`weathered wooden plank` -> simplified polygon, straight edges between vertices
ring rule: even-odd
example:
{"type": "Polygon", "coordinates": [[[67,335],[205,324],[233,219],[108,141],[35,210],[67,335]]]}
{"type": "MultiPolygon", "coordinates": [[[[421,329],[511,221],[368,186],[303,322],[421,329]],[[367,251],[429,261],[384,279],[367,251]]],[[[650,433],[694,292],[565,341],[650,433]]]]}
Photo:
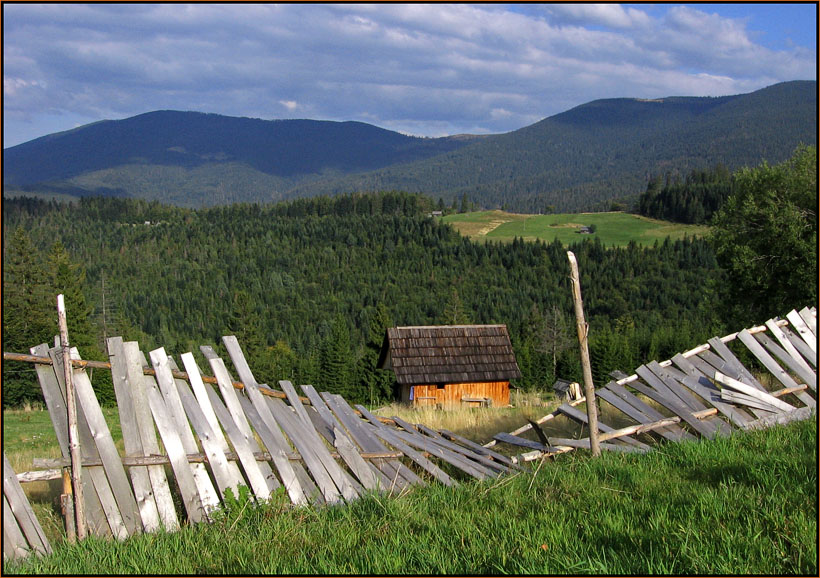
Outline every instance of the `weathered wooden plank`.
{"type": "Polygon", "coordinates": [[[4,558],[15,559],[21,559],[27,557],[31,550],[31,547],[27,542],[23,533],[17,522],[5,495],[3,497],[3,544],[4,558]]]}
{"type": "Polygon", "coordinates": [[[232,380],[222,359],[218,357],[210,346],[200,346],[200,349],[208,361],[211,367],[222,395],[222,400],[218,397],[212,388],[207,388],[210,402],[216,414],[239,456],[251,487],[257,498],[263,500],[269,499],[270,493],[280,486],[268,463],[263,460],[257,460],[253,455],[253,451],[259,451],[258,445],[254,437],[241,406],[235,389],[232,384],[232,380]]]}
{"type": "Polygon", "coordinates": [[[327,407],[324,401],[311,385],[300,385],[303,391],[310,401],[318,419],[322,421],[328,429],[332,428],[332,436],[329,441],[334,445],[342,458],[363,486],[370,490],[389,488],[390,480],[378,469],[376,465],[365,462],[355,445],[344,430],[342,425],[327,407]]]}
{"type": "MultiPolygon", "coordinates": [[[[654,361],[647,365],[651,372],[662,380],[669,390],[674,391],[677,397],[687,401],[686,406],[693,409],[693,414],[709,409],[700,399],[695,397],[677,378],[687,379],[685,375],[674,368],[664,368],[654,361]]],[[[716,432],[727,435],[731,432],[731,426],[721,418],[714,414],[709,420],[702,419],[702,422],[707,422],[710,427],[714,427],[716,432]]]]}
{"type": "Polygon", "coordinates": [[[291,406],[301,420],[311,428],[313,429],[331,444],[334,442],[333,431],[326,421],[319,416],[313,407],[305,407],[291,382],[287,380],[280,380],[278,384],[285,394],[291,406]]]}
{"type": "Polygon", "coordinates": [[[280,399],[269,399],[268,404],[274,418],[282,428],[304,460],[314,479],[322,490],[325,500],[331,503],[337,503],[342,496],[347,500],[357,499],[358,495],[349,480],[332,457],[305,414],[308,424],[297,415],[291,414],[291,410],[280,399]]]}
{"type": "MultiPolygon", "coordinates": [[[[686,359],[695,367],[700,374],[710,380],[716,370],[736,378],[740,378],[740,375],[728,364],[721,358],[710,351],[702,351],[686,359]]],[[[754,408],[746,408],[754,417],[755,420],[765,415],[754,408]]],[[[758,383],[752,386],[758,387],[762,391],[766,390],[758,383]]]]}
{"type": "MultiPolygon", "coordinates": [[[[586,449],[590,449],[590,442],[589,438],[576,439],[564,438],[551,438],[551,441],[558,447],[563,446],[586,449]]],[[[645,453],[650,450],[632,446],[601,442],[600,445],[601,449],[611,451],[631,453],[645,453]]]]}
{"type": "Polygon", "coordinates": [[[630,387],[652,399],[682,418],[697,432],[708,439],[713,439],[716,432],[715,428],[706,425],[693,415],[691,410],[679,402],[662,395],[656,390],[643,384],[636,380],[630,383],[630,387]]]}
{"type": "MultiPolygon", "coordinates": [[[[144,363],[144,356],[136,341],[122,342],[122,352],[125,359],[127,380],[131,395],[143,456],[160,454],[159,444],[148,399],[147,389],[153,382],[153,377],[145,375],[143,371],[144,363]]],[[[161,466],[148,466],[147,469],[158,511],[160,521],[167,531],[176,531],[179,527],[179,520],[170,487],[166,475],[165,468],[161,466]]]]}
{"type": "MultiPolygon", "coordinates": [[[[328,447],[323,440],[307,412],[301,418],[288,406],[281,400],[272,398],[267,400],[272,412],[276,406],[285,421],[289,421],[296,432],[304,432],[311,445],[314,452],[320,460],[345,499],[349,500],[357,498],[364,488],[335,460],[336,456],[332,455],[328,447]],[[303,422],[306,418],[307,423],[303,422]]],[[[324,424],[320,418],[315,421],[324,424]]],[[[330,433],[330,439],[334,439],[331,431],[330,433]]],[[[274,417],[278,416],[274,411],[274,417]]]]}
{"type": "Polygon", "coordinates": [[[180,358],[187,374],[191,389],[210,428],[218,436],[217,442],[225,452],[228,448],[225,437],[221,435],[221,431],[218,420],[209,400],[202,377],[200,369],[191,351],[181,354],[180,358]]]}
{"type": "Polygon", "coordinates": [[[699,411],[705,409],[699,404],[690,404],[688,399],[680,397],[678,388],[670,388],[668,384],[660,377],[656,373],[652,371],[648,365],[642,365],[635,370],[637,375],[648,385],[658,391],[658,393],[666,398],[675,402],[685,407],[691,411],[699,411]]]}
{"type": "MultiPolygon", "coordinates": [[[[617,409],[640,423],[651,423],[653,420],[617,395],[612,391],[606,387],[596,390],[596,396],[611,404],[617,409]]],[[[657,431],[658,434],[674,441],[681,441],[683,429],[676,432],[672,432],[667,428],[659,428],[657,431]]]]}
{"type": "Polygon", "coordinates": [[[509,468],[518,470],[522,469],[519,465],[515,463],[508,457],[493,451],[473,441],[456,434],[448,430],[440,430],[440,434],[445,438],[449,440],[457,443],[477,453],[484,455],[509,467],[509,468]]]}
{"type": "MultiPolygon", "coordinates": [[[[212,428],[203,410],[184,380],[174,380],[183,407],[188,418],[196,431],[205,453],[218,488],[223,499],[227,490],[231,490],[233,496],[239,496],[239,485],[246,485],[235,462],[229,462],[226,456],[227,448],[221,429],[217,433],[212,428]]],[[[209,401],[206,405],[213,411],[209,401]]],[[[202,394],[207,395],[203,388],[202,394]]],[[[215,421],[217,416],[213,414],[215,421]]]]}
{"type": "MultiPolygon", "coordinates": [[[[739,381],[750,384],[757,389],[761,391],[767,391],[765,388],[745,366],[738,360],[725,343],[718,338],[714,337],[708,341],[713,351],[730,364],[737,373],[739,381]]],[[[730,375],[726,372],[720,372],[728,375],[730,375]]]]}
{"type": "Polygon", "coordinates": [[[799,420],[809,419],[816,415],[815,408],[803,407],[790,412],[782,412],[774,414],[768,414],[764,417],[748,424],[746,429],[752,430],[770,427],[776,424],[784,424],[799,420]]]}
{"type": "MultiPolygon", "coordinates": [[[[588,419],[587,414],[567,404],[562,404],[558,409],[567,416],[581,423],[588,425],[588,419]]],[[[647,448],[650,446],[629,437],[625,437],[620,440],[636,447],[647,448]]],[[[600,421],[598,423],[599,430],[603,432],[610,432],[616,429],[600,421]]]]}
{"type": "Polygon", "coordinates": [[[504,432],[499,432],[492,437],[498,441],[521,447],[524,447],[540,451],[547,453],[551,453],[558,450],[556,449],[558,448],[546,446],[538,442],[504,432]]]}
{"type": "Polygon", "coordinates": [[[663,381],[667,388],[671,391],[689,407],[694,411],[701,411],[708,408],[699,398],[691,393],[687,388],[682,387],[676,378],[674,368],[672,369],[661,367],[655,360],[647,364],[648,369],[655,375],[663,381]]]}
{"type": "Polygon", "coordinates": [[[312,422],[308,416],[307,412],[296,391],[292,383],[288,380],[280,380],[278,383],[283,392],[285,393],[288,401],[298,417],[308,426],[312,428],[312,422]]]}
{"type": "MultiPolygon", "coordinates": [[[[373,426],[369,426],[355,414],[353,410],[341,396],[322,391],[321,396],[333,412],[337,416],[359,445],[366,451],[386,451],[385,447],[377,438],[373,426]]],[[[393,459],[377,465],[391,480],[390,491],[396,485],[403,489],[409,484],[424,484],[423,480],[397,460],[393,459]]]]}
{"type": "Polygon", "coordinates": [[[810,309],[807,307],[805,307],[798,312],[800,316],[806,324],[809,329],[815,336],[817,335],[816,324],[816,311],[814,308],[810,309]]]}
{"type": "MultiPolygon", "coordinates": [[[[53,363],[49,366],[36,364],[35,368],[62,455],[64,459],[69,459],[69,450],[67,416],[64,394],[55,373],[55,367],[53,363]]],[[[88,529],[93,535],[104,537],[112,536],[109,524],[93,482],[87,470],[83,469],[81,479],[83,491],[86,518],[88,529]]],[[[50,358],[50,352],[47,344],[42,344],[30,349],[31,354],[41,357],[50,358]]],[[[82,428],[79,428],[81,432],[81,444],[82,442],[82,428]]]]}
{"type": "Polygon", "coordinates": [[[486,468],[497,470],[501,473],[506,473],[510,470],[506,465],[490,459],[486,456],[480,453],[476,453],[471,450],[447,440],[436,431],[422,424],[418,424],[415,428],[399,418],[394,417],[393,420],[409,433],[414,434],[416,429],[435,443],[468,459],[478,463],[486,468]]]}
{"type": "MultiPolygon", "coordinates": [[[[772,356],[781,360],[794,373],[807,384],[806,388],[810,388],[816,392],[816,373],[809,367],[808,373],[805,373],[805,367],[797,362],[795,358],[766,335],[758,332],[754,337],[772,356]]],[[[805,360],[800,356],[800,358],[805,364],[805,360]]]]}
{"type": "MultiPolygon", "coordinates": [[[[142,525],[137,504],[119,455],[99,404],[95,396],[92,385],[85,371],[73,369],[72,379],[78,403],[78,414],[82,411],[99,455],[103,462],[103,468],[107,477],[125,527],[129,535],[133,535],[142,531],[142,525]]],[[[75,347],[71,348],[71,359],[81,359],[75,347]]]]}
{"type": "Polygon", "coordinates": [[[791,343],[811,365],[817,368],[817,354],[805,343],[806,342],[787,327],[782,327],[781,329],[791,343]]]}
{"type": "MultiPolygon", "coordinates": [[[[164,349],[160,347],[150,352],[151,363],[156,373],[155,377],[169,414],[175,427],[185,453],[196,453],[199,449],[195,438],[193,434],[180,398],[167,354],[164,349]]],[[[196,464],[189,464],[206,517],[220,504],[219,496],[211,480],[204,464],[198,463],[196,464]]]]}
{"type": "MultiPolygon", "coordinates": [[[[275,441],[274,434],[262,418],[253,403],[246,396],[239,396],[238,399],[246,417],[261,442],[260,446],[267,451],[272,462],[274,456],[269,447],[275,447],[279,461],[291,451],[290,445],[283,437],[278,424],[274,425],[283,441],[275,441]]],[[[302,504],[309,503],[320,504],[324,502],[323,494],[301,465],[295,463],[291,465],[293,478],[302,492],[302,504]]],[[[275,468],[281,473],[280,468],[275,468]]],[[[288,492],[289,496],[294,492],[288,492]]]]}
{"type": "Polygon", "coordinates": [[[271,492],[279,485],[270,467],[265,460],[254,455],[254,451],[260,451],[254,438],[249,439],[239,430],[230,413],[212,387],[206,384],[205,388],[214,411],[235,450],[237,456],[255,498],[262,500],[269,500],[271,492]]]}
{"type": "MultiPolygon", "coordinates": [[[[115,391],[124,447],[126,456],[145,456],[136,417],[131,387],[128,380],[128,369],[121,336],[107,339],[107,346],[113,383],[115,391]]],[[[139,512],[145,531],[154,532],[160,528],[160,521],[158,508],[156,503],[147,466],[135,466],[129,468],[135,498],[138,504],[139,512]]]]}
{"type": "MultiPolygon", "coordinates": [[[[738,338],[769,371],[770,373],[788,389],[793,389],[798,387],[797,383],[777,362],[764,348],[746,329],[738,333],[738,338]]],[[[805,405],[811,407],[815,406],[816,404],[813,398],[804,392],[797,391],[793,394],[805,405]]],[[[814,384],[816,389],[816,378],[814,384]]]]}
{"type": "Polygon", "coordinates": [[[363,459],[347,436],[338,429],[334,429],[333,436],[335,447],[345,462],[367,491],[379,491],[382,486],[380,481],[376,474],[368,463],[363,459]]]}
{"type": "MultiPolygon", "coordinates": [[[[175,375],[175,382],[181,396],[184,389],[189,395],[194,390],[193,396],[199,411],[194,410],[195,415],[205,418],[208,428],[204,431],[210,431],[213,435],[211,442],[216,444],[218,449],[225,455],[228,465],[228,475],[239,483],[244,483],[240,469],[236,461],[237,457],[232,452],[233,458],[227,456],[230,451],[228,443],[222,430],[211,403],[202,378],[202,373],[190,351],[181,355],[188,380],[181,379],[175,375]]],[[[173,371],[179,370],[173,359],[169,357],[169,362],[173,371]]]]}
{"type": "Polygon", "coordinates": [[[41,554],[52,554],[52,549],[46,536],[29,503],[13,469],[4,451],[3,453],[3,484],[4,504],[7,499],[9,507],[27,542],[34,551],[41,554]]]}
{"type": "MultiPolygon", "coordinates": [[[[455,484],[452,478],[431,461],[422,454],[403,441],[396,435],[394,431],[388,431],[377,419],[374,427],[374,434],[403,452],[408,457],[429,473],[436,479],[447,486],[451,486],[455,484]]],[[[371,414],[369,413],[364,416],[369,419],[371,414]]]]}
{"type": "MultiPolygon", "coordinates": [[[[624,387],[616,382],[610,382],[604,389],[614,395],[626,404],[626,407],[619,409],[640,423],[647,423],[665,418],[665,416],[639,398],[624,387]],[[629,407],[633,408],[637,411],[630,414],[625,410],[629,407]],[[642,414],[647,421],[643,421],[637,417],[642,414]]],[[[676,425],[672,425],[657,429],[657,433],[672,441],[691,440],[697,440],[696,436],[681,428],[676,425]]],[[[605,399],[611,395],[607,393],[603,396],[605,399]]]]}
{"type": "MultiPolygon", "coordinates": [[[[494,477],[501,473],[506,473],[508,468],[483,456],[444,439],[436,432],[424,426],[415,427],[394,415],[393,420],[404,431],[391,428],[380,422],[380,426],[395,432],[406,439],[410,439],[410,435],[424,444],[434,444],[442,448],[448,453],[452,453],[454,458],[462,461],[467,465],[480,471],[485,471],[485,475],[494,477]]],[[[368,412],[370,422],[378,418],[370,413],[362,406],[356,406],[363,415],[367,415],[363,412],[368,412]]]]}
{"type": "Polygon", "coordinates": [[[146,391],[149,404],[153,417],[171,464],[189,522],[195,523],[208,519],[201,500],[191,466],[187,460],[186,452],[170,411],[169,412],[157,383],[147,384],[146,391]]]}
{"type": "MultiPolygon", "coordinates": [[[[280,477],[293,503],[298,505],[305,504],[307,499],[299,479],[297,479],[295,469],[300,466],[290,463],[286,455],[289,447],[263,398],[256,381],[249,367],[235,336],[223,336],[222,340],[244,385],[244,391],[253,405],[266,428],[257,427],[256,429],[272,456],[272,460],[278,471],[280,477]]],[[[322,487],[323,495],[334,492],[330,487],[322,487]]]]}
{"type": "Polygon", "coordinates": [[[761,400],[777,408],[782,411],[794,411],[795,407],[773,396],[766,392],[762,392],[737,380],[723,374],[716,372],[714,376],[714,380],[723,385],[732,389],[761,400]]]}
{"type": "Polygon", "coordinates": [[[727,388],[721,391],[721,398],[728,402],[740,405],[745,405],[773,413],[781,412],[781,410],[757,398],[738,392],[737,392],[727,388]]]}
{"type": "Polygon", "coordinates": [[[728,418],[731,422],[739,427],[743,427],[754,418],[742,410],[731,405],[726,404],[721,401],[720,390],[705,376],[681,354],[677,354],[671,359],[676,366],[683,370],[685,375],[679,378],[680,383],[692,390],[728,418]]]}
{"type": "Polygon", "coordinates": [[[816,353],[817,339],[814,333],[809,328],[800,315],[795,310],[791,310],[786,316],[788,320],[792,325],[798,334],[809,347],[813,351],[816,353]]]}
{"type": "Polygon", "coordinates": [[[782,330],[772,319],[765,323],[780,345],[780,347],[774,347],[775,344],[763,333],[756,334],[755,338],[768,349],[777,356],[810,386],[816,391],[816,384],[817,378],[815,372],[782,330]]]}
{"type": "MultiPolygon", "coordinates": [[[[371,430],[366,429],[360,418],[347,407],[338,402],[334,395],[325,392],[321,393],[323,401],[331,410],[338,421],[355,443],[365,452],[382,451],[388,450],[379,440],[371,430]]],[[[371,463],[383,478],[383,488],[391,493],[396,489],[403,490],[411,484],[402,474],[408,471],[396,458],[386,460],[375,460],[371,463]]]]}

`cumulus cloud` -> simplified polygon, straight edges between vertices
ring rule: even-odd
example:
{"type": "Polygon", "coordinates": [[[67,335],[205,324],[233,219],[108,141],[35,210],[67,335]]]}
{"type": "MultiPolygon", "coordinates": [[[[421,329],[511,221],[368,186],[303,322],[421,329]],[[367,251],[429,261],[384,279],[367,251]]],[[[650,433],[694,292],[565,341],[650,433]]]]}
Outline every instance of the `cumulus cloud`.
{"type": "Polygon", "coordinates": [[[4,5],[4,147],[33,138],[47,125],[61,131],[81,121],[121,118],[156,109],[183,109],[264,118],[302,117],[335,120],[359,120],[406,133],[430,136],[471,132],[507,132],[594,99],[618,96],[718,95],[752,91],[777,81],[816,78],[815,46],[795,44],[779,50],[761,45],[750,30],[748,19],[723,17],[699,6],[592,4],[498,5],[438,4],[238,4],[18,4],[4,5]]]}

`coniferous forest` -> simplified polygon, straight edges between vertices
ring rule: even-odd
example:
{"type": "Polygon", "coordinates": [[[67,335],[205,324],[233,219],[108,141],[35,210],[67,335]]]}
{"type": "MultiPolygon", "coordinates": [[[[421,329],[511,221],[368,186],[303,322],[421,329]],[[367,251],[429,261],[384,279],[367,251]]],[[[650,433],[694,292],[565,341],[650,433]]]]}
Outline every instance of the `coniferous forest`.
{"type": "MultiPolygon", "coordinates": [[[[3,351],[22,353],[57,334],[55,296],[65,294],[71,341],[86,359],[105,359],[105,338],[116,335],[139,342],[145,351],[161,346],[174,356],[207,344],[221,347],[221,335],[236,334],[259,380],[274,385],[281,379],[312,384],[357,402],[378,403],[392,399],[392,374],[375,368],[386,327],[398,325],[506,323],[523,376],[514,386],[548,391],[556,378],[581,380],[566,251],[571,248],[579,262],[594,381],[602,386],[613,369],[629,372],[644,362],[664,359],[718,336],[817,302],[817,153],[814,147],[799,147],[791,159],[779,165],[744,169],[732,176],[732,194],[716,208],[710,238],[656,242],[654,246],[606,247],[593,238],[566,247],[559,242],[474,242],[429,215],[438,204],[424,195],[395,192],[318,197],[268,205],[246,203],[194,210],[136,199],[87,197],[68,203],[27,198],[5,199],[3,206],[3,351]]],[[[40,397],[33,369],[20,363],[3,363],[3,406],[17,405],[40,397]]],[[[107,372],[99,372],[93,383],[102,402],[115,400],[107,372]]],[[[692,173],[688,186],[727,182],[714,172],[692,173]]]]}
{"type": "MultiPolygon", "coordinates": [[[[71,337],[86,358],[103,358],[105,335],[139,340],[145,350],[161,346],[173,354],[197,350],[200,344],[219,345],[221,335],[236,334],[261,380],[312,383],[359,401],[389,400],[392,375],[374,368],[387,326],[459,323],[506,323],[524,376],[518,387],[548,389],[556,377],[580,379],[566,250],[571,247],[579,259],[596,379],[602,382],[613,368],[629,371],[648,358],[663,359],[720,331],[711,300],[721,274],[709,245],[696,239],[612,249],[590,240],[568,248],[558,243],[475,243],[428,216],[434,201],[418,194],[386,193],[301,200],[275,205],[244,204],[195,210],[129,199],[87,198],[68,204],[22,199],[4,201],[4,351],[26,352],[37,343],[50,342],[56,332],[54,298],[59,291],[66,295],[71,337]]],[[[37,396],[36,384],[13,364],[4,364],[4,406],[37,396]]],[[[109,400],[103,383],[98,393],[109,400]]]]}

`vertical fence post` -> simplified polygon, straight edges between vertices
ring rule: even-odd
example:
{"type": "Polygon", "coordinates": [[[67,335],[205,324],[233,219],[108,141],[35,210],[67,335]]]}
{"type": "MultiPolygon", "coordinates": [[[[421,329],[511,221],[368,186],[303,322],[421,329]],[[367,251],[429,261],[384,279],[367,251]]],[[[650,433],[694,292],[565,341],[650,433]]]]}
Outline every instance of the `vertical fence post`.
{"type": "Polygon", "coordinates": [[[63,356],[63,365],[65,380],[67,414],[71,467],[71,474],[74,503],[74,511],[76,523],[76,535],[78,540],[83,540],[86,536],[86,525],[84,513],[83,491],[81,481],[81,457],[77,418],[77,410],[75,394],[73,384],[73,373],[68,336],[66,313],[63,294],[58,294],[57,299],[58,321],[60,333],[60,340],[63,356]]]}
{"type": "Polygon", "coordinates": [[[590,432],[590,448],[593,456],[600,456],[600,447],[598,439],[598,427],[597,410],[588,347],[588,324],[585,322],[577,261],[573,252],[567,251],[568,258],[570,263],[572,288],[577,330],[579,341],[584,383],[588,421],[590,432]]]}

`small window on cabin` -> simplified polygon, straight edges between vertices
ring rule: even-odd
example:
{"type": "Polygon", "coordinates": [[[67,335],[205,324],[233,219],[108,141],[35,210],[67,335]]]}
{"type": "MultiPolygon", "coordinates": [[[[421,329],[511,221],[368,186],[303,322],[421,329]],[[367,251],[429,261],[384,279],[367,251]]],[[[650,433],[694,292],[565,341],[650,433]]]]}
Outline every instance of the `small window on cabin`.
{"type": "Polygon", "coordinates": [[[436,388],[439,389],[444,389],[446,384],[436,384],[436,388]]]}

